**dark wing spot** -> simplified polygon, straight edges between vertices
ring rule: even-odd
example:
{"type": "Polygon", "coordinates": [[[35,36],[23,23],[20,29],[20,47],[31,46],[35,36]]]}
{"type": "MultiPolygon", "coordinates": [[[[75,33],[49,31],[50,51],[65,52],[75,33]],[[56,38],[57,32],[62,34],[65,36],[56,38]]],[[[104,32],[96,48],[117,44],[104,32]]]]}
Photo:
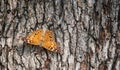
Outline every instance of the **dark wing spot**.
{"type": "Polygon", "coordinates": [[[49,48],[52,50],[53,48],[54,47],[49,48]]]}
{"type": "Polygon", "coordinates": [[[38,33],[40,32],[38,32],[34,34],[34,38],[38,33]]]}
{"type": "Polygon", "coordinates": [[[49,37],[51,42],[53,37],[51,36],[50,36],[49,37]]]}

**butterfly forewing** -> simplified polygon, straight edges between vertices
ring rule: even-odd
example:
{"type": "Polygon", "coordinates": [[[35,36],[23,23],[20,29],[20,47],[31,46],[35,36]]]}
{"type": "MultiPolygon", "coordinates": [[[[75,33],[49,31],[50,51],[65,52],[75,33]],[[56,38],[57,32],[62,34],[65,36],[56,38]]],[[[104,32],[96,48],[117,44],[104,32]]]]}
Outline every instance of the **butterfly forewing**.
{"type": "Polygon", "coordinates": [[[52,31],[48,30],[46,30],[44,36],[44,42],[52,41],[56,40],[54,38],[54,33],[52,31]]]}
{"type": "Polygon", "coordinates": [[[27,43],[35,45],[40,45],[42,41],[43,31],[44,30],[41,29],[37,30],[29,34],[26,38],[27,43]]]}

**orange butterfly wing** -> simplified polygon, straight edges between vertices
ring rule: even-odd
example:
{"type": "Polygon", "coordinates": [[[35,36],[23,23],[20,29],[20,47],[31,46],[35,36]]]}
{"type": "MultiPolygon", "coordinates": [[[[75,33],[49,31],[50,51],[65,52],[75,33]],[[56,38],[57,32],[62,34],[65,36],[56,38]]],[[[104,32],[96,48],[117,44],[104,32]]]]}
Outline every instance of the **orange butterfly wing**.
{"type": "Polygon", "coordinates": [[[52,31],[48,30],[46,30],[44,35],[43,40],[42,47],[43,47],[48,50],[51,51],[53,51],[57,49],[57,45],[55,41],[54,34],[52,31]]]}
{"type": "Polygon", "coordinates": [[[41,29],[34,31],[27,36],[25,40],[25,42],[30,43],[28,44],[39,45],[42,43],[43,30],[44,29],[41,29]]]}

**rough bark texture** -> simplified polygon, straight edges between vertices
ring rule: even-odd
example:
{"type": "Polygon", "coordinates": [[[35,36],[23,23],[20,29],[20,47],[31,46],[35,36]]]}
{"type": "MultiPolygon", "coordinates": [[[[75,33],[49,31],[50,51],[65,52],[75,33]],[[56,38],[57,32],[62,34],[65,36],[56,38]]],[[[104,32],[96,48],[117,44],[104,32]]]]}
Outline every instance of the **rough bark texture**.
{"type": "Polygon", "coordinates": [[[0,0],[0,70],[33,70],[120,70],[120,0],[28,0],[0,0]],[[39,47],[27,44],[22,42],[21,38],[24,37],[30,32],[40,28],[46,28],[52,30],[55,34],[55,38],[60,47],[63,52],[63,54],[54,53],[39,47]]]}

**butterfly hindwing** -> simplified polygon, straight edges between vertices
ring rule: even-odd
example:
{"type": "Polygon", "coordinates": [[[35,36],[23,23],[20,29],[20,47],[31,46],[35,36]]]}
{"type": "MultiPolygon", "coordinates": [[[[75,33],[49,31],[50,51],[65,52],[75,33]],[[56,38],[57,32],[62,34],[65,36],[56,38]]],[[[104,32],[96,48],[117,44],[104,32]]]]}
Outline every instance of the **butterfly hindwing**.
{"type": "Polygon", "coordinates": [[[48,30],[46,30],[44,36],[42,46],[45,48],[50,51],[54,51],[57,47],[57,45],[55,41],[54,34],[52,31],[48,30]]]}

